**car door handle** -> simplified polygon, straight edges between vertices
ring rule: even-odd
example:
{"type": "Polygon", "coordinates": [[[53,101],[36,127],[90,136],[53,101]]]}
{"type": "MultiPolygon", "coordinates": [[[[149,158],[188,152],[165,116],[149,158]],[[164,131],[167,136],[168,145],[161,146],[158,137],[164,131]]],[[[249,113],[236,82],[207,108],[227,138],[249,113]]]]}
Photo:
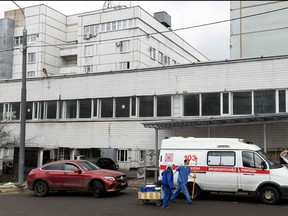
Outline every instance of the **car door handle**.
{"type": "Polygon", "coordinates": [[[45,174],[49,174],[49,172],[45,172],[45,174]]]}

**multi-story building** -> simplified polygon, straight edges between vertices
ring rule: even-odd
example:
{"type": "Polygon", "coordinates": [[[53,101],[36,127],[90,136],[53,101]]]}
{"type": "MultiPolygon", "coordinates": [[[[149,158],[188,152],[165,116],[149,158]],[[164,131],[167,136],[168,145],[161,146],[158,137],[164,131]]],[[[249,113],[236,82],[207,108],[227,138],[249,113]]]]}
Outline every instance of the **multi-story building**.
{"type": "MultiPolygon", "coordinates": [[[[116,65],[122,61],[122,53],[116,54],[118,48],[117,41],[123,42],[123,38],[115,41],[110,38],[106,38],[108,52],[112,46],[116,50],[112,56],[117,63],[109,63],[110,58],[106,58],[104,53],[98,56],[99,62],[93,66],[93,72],[86,73],[80,72],[85,60],[85,46],[92,40],[96,40],[99,34],[88,39],[84,39],[85,29],[92,24],[94,31],[98,28],[90,22],[85,22],[83,26],[79,21],[77,34],[82,43],[78,43],[77,49],[82,52],[75,51],[72,45],[68,45],[71,58],[77,54],[77,74],[61,73],[62,66],[48,68],[48,64],[39,66],[39,70],[44,68],[48,70],[47,76],[39,75],[27,79],[27,91],[26,154],[26,165],[39,165],[49,160],[65,158],[72,158],[76,155],[86,155],[88,159],[94,160],[101,156],[109,154],[112,158],[117,160],[121,168],[135,168],[143,166],[146,159],[147,165],[154,166],[157,160],[155,152],[160,147],[160,141],[166,137],[174,136],[215,137],[234,137],[249,140],[262,147],[265,151],[275,153],[287,144],[287,111],[288,105],[287,94],[288,86],[287,81],[288,57],[283,55],[270,57],[248,58],[211,62],[190,53],[192,63],[185,61],[184,54],[178,59],[161,49],[151,43],[143,43],[135,52],[144,58],[146,50],[146,62],[152,62],[150,67],[143,65],[127,69],[116,69],[116,65]],[[155,46],[157,50],[182,64],[162,65],[151,57],[151,51],[155,46]],[[108,65],[114,65],[114,70],[108,69],[108,65]],[[51,75],[59,69],[58,75],[51,75]]],[[[19,133],[20,92],[21,81],[14,72],[12,78],[0,81],[0,112],[3,120],[11,120],[10,128],[19,133]]],[[[50,49],[59,49],[59,57],[63,62],[64,48],[58,48],[58,41],[50,49]]],[[[94,45],[92,54],[87,60],[94,57],[98,45],[94,45]]],[[[15,63],[13,59],[13,70],[17,71],[16,64],[22,61],[18,59],[15,63]]],[[[191,47],[183,43],[183,52],[191,47]]],[[[143,40],[152,40],[153,35],[149,37],[145,36],[143,40]]],[[[89,14],[80,14],[79,19],[89,14]]],[[[49,51],[44,62],[48,62],[49,51]]],[[[42,45],[39,49],[50,47],[42,45]]],[[[29,47],[28,49],[37,49],[37,47],[29,47]]],[[[152,19],[158,24],[153,17],[146,15],[152,19]]],[[[160,31],[162,27],[168,29],[159,24],[160,31]]],[[[175,50],[175,56],[180,52],[175,50]]],[[[121,9],[113,11],[118,13],[121,9]]],[[[134,10],[139,7],[129,9],[134,10]]]]}
{"type": "Polygon", "coordinates": [[[288,55],[288,43],[286,43],[286,39],[288,36],[288,31],[287,27],[288,17],[287,9],[288,3],[287,1],[231,1],[230,4],[231,29],[230,34],[230,58],[232,59],[256,57],[267,56],[288,55]]]}

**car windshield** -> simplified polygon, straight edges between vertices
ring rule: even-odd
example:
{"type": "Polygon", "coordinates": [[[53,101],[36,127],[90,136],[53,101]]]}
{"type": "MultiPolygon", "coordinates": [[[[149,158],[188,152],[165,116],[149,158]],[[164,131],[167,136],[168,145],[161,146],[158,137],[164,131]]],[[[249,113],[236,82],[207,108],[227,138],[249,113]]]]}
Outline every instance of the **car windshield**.
{"type": "Polygon", "coordinates": [[[84,169],[88,171],[99,170],[100,168],[91,162],[89,161],[81,161],[77,163],[83,167],[83,169],[84,169]]]}
{"type": "Polygon", "coordinates": [[[267,153],[261,150],[260,150],[258,151],[257,151],[262,158],[269,164],[269,168],[271,169],[275,169],[283,167],[282,166],[282,165],[273,161],[267,153]]]}

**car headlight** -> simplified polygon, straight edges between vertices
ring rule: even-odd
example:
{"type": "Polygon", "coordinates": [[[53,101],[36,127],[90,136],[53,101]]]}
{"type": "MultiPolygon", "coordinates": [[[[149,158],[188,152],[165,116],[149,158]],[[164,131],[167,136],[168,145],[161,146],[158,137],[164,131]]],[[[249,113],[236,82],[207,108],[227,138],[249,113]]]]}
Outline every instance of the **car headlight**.
{"type": "Polygon", "coordinates": [[[115,178],[110,176],[105,176],[104,178],[110,181],[115,181],[115,178]]]}

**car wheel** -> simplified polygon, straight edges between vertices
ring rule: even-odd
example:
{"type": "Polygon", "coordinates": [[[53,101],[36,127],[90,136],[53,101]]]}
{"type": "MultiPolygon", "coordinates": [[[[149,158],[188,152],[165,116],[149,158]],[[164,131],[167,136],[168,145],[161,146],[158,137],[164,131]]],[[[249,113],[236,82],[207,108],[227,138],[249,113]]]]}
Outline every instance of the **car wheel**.
{"type": "Polygon", "coordinates": [[[260,191],[260,199],[262,203],[267,204],[273,205],[274,204],[278,203],[279,199],[280,199],[280,195],[278,190],[274,187],[270,186],[265,186],[267,187],[263,187],[260,191]]]}
{"type": "Polygon", "coordinates": [[[102,183],[98,181],[93,181],[92,184],[92,192],[94,197],[98,198],[102,196],[104,192],[104,187],[102,183]]]}
{"type": "Polygon", "coordinates": [[[35,195],[39,197],[43,197],[47,195],[49,191],[49,188],[46,182],[42,180],[40,180],[36,182],[34,186],[34,191],[35,195]]]}

